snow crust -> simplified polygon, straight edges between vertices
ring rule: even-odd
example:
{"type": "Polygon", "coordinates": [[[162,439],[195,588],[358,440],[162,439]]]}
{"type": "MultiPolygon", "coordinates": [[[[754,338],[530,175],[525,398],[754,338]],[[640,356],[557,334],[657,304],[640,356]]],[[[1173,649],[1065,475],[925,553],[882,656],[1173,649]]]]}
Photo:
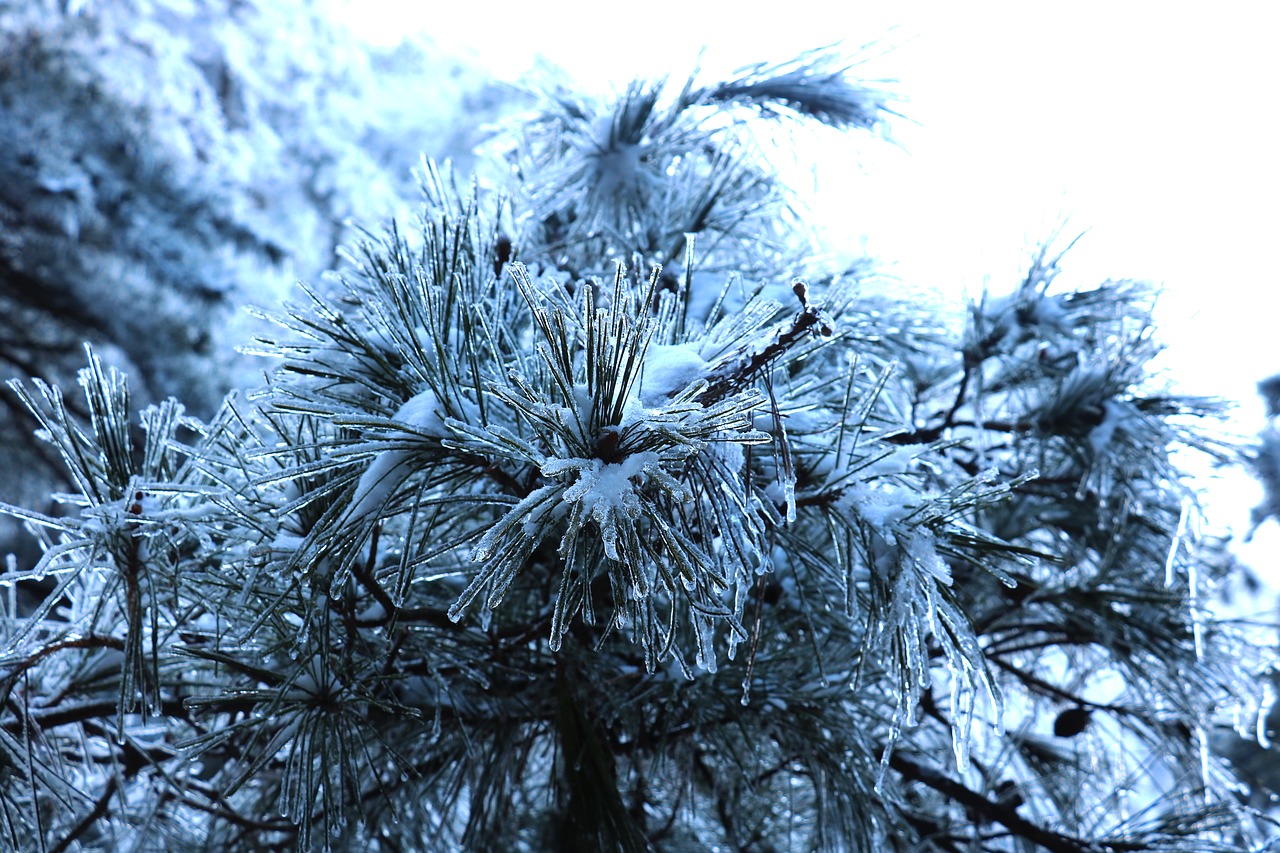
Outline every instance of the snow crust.
{"type": "Polygon", "coordinates": [[[658,455],[653,452],[634,453],[618,463],[607,463],[599,459],[577,459],[555,460],[544,465],[542,470],[546,476],[555,476],[573,470],[578,472],[578,480],[563,493],[564,502],[580,504],[582,511],[592,519],[600,529],[606,555],[612,560],[620,560],[618,545],[618,523],[620,519],[634,519],[640,514],[640,503],[635,478],[647,479],[647,471],[661,464],[658,455]]]}
{"type": "MultiPolygon", "coordinates": [[[[412,472],[412,451],[405,449],[389,449],[379,453],[359,480],[348,515],[349,520],[355,521],[381,509],[392,494],[412,472]]],[[[409,439],[425,436],[444,437],[448,432],[439,414],[440,402],[436,394],[429,389],[414,396],[404,403],[393,417],[394,421],[413,427],[413,433],[401,431],[390,434],[387,439],[409,439]]]]}
{"type": "Polygon", "coordinates": [[[691,344],[659,345],[650,346],[645,356],[638,397],[642,404],[648,407],[657,407],[699,379],[707,377],[710,365],[700,356],[697,345],[691,344]]]}
{"type": "Polygon", "coordinates": [[[1136,410],[1130,405],[1122,401],[1109,400],[1102,403],[1104,413],[1103,420],[1089,431],[1088,440],[1095,455],[1101,455],[1106,452],[1117,432],[1125,429],[1128,424],[1138,416],[1136,410]]]}

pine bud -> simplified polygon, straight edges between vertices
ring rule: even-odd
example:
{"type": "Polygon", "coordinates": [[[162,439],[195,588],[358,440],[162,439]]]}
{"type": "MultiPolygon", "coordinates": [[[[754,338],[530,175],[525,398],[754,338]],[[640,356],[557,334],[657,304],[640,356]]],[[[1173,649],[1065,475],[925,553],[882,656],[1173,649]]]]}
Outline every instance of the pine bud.
{"type": "Polygon", "coordinates": [[[1060,713],[1054,723],[1054,732],[1055,736],[1066,738],[1073,737],[1081,733],[1090,722],[1092,711],[1083,707],[1077,707],[1068,709],[1060,713]]]}
{"type": "Polygon", "coordinates": [[[495,276],[500,276],[504,267],[509,261],[512,255],[512,244],[510,238],[504,234],[500,234],[497,239],[495,247],[494,266],[494,272],[495,276]]]}

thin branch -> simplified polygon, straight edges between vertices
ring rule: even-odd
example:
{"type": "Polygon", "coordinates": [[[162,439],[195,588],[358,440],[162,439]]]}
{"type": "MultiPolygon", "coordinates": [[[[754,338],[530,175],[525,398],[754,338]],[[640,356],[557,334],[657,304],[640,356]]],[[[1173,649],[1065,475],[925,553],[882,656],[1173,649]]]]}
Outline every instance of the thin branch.
{"type": "Polygon", "coordinates": [[[103,793],[95,803],[93,808],[84,816],[60,842],[50,849],[48,853],[63,853],[97,821],[105,815],[110,799],[114,794],[117,785],[115,776],[109,776],[104,787],[103,793]]]}
{"type": "Polygon", "coordinates": [[[1114,844],[1094,845],[1074,837],[1050,831],[1020,816],[1014,808],[992,800],[934,769],[907,758],[899,751],[895,751],[889,758],[890,766],[906,779],[924,784],[963,806],[1005,827],[1018,837],[1026,839],[1053,853],[1097,853],[1104,850],[1130,850],[1139,848],[1129,845],[1118,847],[1114,844]]]}

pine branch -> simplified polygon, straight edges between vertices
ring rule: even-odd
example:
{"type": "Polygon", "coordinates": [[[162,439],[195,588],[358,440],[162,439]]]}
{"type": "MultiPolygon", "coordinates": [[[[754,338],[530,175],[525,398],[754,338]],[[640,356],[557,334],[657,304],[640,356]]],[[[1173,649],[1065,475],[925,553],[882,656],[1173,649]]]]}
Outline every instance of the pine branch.
{"type": "Polygon", "coordinates": [[[1126,851],[1142,849],[1140,845],[1124,843],[1094,843],[1048,830],[1020,816],[1014,808],[992,800],[968,788],[937,770],[908,758],[899,750],[892,753],[889,759],[889,766],[907,780],[923,784],[942,794],[952,801],[1005,827],[1017,837],[1031,842],[1052,853],[1102,853],[1106,851],[1126,851]]]}
{"type": "Polygon", "coordinates": [[[109,776],[100,796],[95,802],[93,808],[55,845],[49,849],[49,853],[63,853],[67,850],[99,820],[106,815],[111,798],[116,795],[116,780],[114,776],[109,776]]]}

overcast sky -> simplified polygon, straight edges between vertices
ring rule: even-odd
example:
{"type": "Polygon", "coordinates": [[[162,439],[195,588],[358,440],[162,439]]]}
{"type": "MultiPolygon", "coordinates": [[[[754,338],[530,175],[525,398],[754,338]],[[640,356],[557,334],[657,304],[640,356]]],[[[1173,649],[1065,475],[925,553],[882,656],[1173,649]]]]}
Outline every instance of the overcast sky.
{"type": "MultiPolygon", "coordinates": [[[[867,77],[895,78],[905,120],[890,127],[897,146],[864,139],[821,151],[816,212],[828,222],[827,239],[867,250],[905,279],[947,291],[1009,291],[1034,245],[1065,219],[1067,233],[1089,232],[1065,260],[1063,282],[1084,286],[1111,277],[1137,277],[1164,283],[1160,336],[1169,343],[1167,367],[1187,392],[1223,395],[1243,402],[1238,429],[1255,433],[1262,419],[1252,388],[1260,378],[1280,371],[1280,336],[1275,329],[1280,283],[1272,259],[1280,233],[1280,129],[1275,90],[1280,81],[1280,4],[1253,2],[1178,5],[1152,2],[852,3],[838,12],[825,3],[726,4],[709,2],[456,4],[458,12],[444,17],[429,3],[415,20],[395,0],[359,0],[357,18],[370,34],[388,39],[420,26],[440,41],[473,53],[499,76],[517,78],[541,54],[592,86],[623,83],[637,75],[686,74],[704,45],[703,67],[710,73],[764,60],[784,60],[807,48],[843,41],[851,46],[878,41],[863,69],[867,77]],[[377,6],[396,9],[394,16],[379,17],[377,6]]],[[[1267,548],[1280,555],[1280,535],[1267,548]]]]}

